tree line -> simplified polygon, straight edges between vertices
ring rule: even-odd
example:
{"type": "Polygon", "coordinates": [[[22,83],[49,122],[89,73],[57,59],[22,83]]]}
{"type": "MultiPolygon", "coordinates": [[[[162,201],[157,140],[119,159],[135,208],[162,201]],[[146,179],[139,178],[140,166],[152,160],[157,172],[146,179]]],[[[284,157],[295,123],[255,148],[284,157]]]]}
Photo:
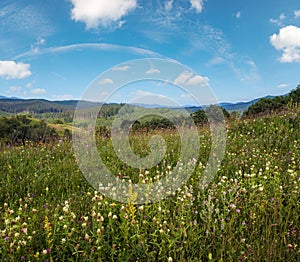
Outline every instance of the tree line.
{"type": "Polygon", "coordinates": [[[21,145],[25,146],[27,142],[38,143],[42,142],[43,143],[47,143],[55,140],[59,137],[55,129],[48,126],[44,120],[36,120],[29,118],[25,115],[18,115],[10,117],[0,117],[0,141],[8,145],[21,145]]]}
{"type": "Polygon", "coordinates": [[[285,96],[277,96],[273,98],[263,98],[259,100],[259,101],[252,105],[243,113],[243,117],[248,117],[260,115],[267,114],[285,109],[288,105],[289,103],[292,104],[299,104],[300,102],[300,85],[298,85],[298,87],[294,89],[288,94],[285,96]]]}

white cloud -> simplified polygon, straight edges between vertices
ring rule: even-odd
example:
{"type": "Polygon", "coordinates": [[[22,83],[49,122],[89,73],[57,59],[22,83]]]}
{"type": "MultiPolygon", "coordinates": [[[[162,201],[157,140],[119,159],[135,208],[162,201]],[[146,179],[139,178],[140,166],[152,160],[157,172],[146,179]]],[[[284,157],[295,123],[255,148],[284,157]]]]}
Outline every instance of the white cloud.
{"type": "Polygon", "coordinates": [[[224,63],[226,62],[224,58],[222,57],[217,57],[219,56],[212,58],[208,63],[207,65],[211,66],[215,65],[219,65],[224,63]]]}
{"type": "Polygon", "coordinates": [[[173,0],[169,0],[171,1],[166,1],[165,5],[165,9],[166,11],[170,11],[173,7],[173,0]]]}
{"type": "Polygon", "coordinates": [[[283,22],[286,18],[285,14],[283,13],[276,19],[272,18],[271,17],[270,22],[278,25],[279,26],[284,26],[284,23],[283,22]]]}
{"type": "Polygon", "coordinates": [[[240,18],[241,14],[239,10],[235,15],[236,18],[240,18]]]}
{"type": "Polygon", "coordinates": [[[185,71],[182,73],[175,79],[174,84],[179,85],[185,85],[190,78],[192,77],[193,73],[188,71],[185,71]]]}
{"type": "Polygon", "coordinates": [[[35,43],[31,45],[31,49],[34,53],[38,53],[41,46],[45,44],[46,42],[47,41],[43,38],[39,37],[39,39],[38,37],[35,43]]]}
{"type": "Polygon", "coordinates": [[[74,98],[73,95],[67,94],[63,94],[65,95],[53,95],[52,98],[56,100],[70,100],[74,98]]]}
{"type": "Polygon", "coordinates": [[[286,17],[284,13],[283,13],[281,14],[280,14],[279,18],[281,21],[285,20],[286,17]]]}
{"type": "Polygon", "coordinates": [[[300,28],[295,26],[290,25],[280,29],[280,30],[278,34],[273,34],[270,38],[270,43],[278,50],[283,51],[282,55],[279,60],[281,61],[279,62],[285,63],[300,62],[300,28]]]}
{"type": "Polygon", "coordinates": [[[112,71],[127,71],[130,67],[127,65],[123,65],[125,66],[119,66],[112,68],[112,71]]]}
{"type": "Polygon", "coordinates": [[[136,8],[137,4],[136,0],[71,0],[73,7],[71,11],[71,15],[73,20],[83,22],[86,24],[87,29],[96,28],[100,25],[106,27],[112,22],[116,22],[128,13],[136,8]]]}
{"type": "Polygon", "coordinates": [[[159,72],[161,71],[155,68],[150,68],[150,69],[146,71],[147,76],[148,75],[161,73],[159,72]]]}
{"type": "Polygon", "coordinates": [[[296,19],[300,17],[300,10],[296,10],[295,12],[294,10],[294,15],[296,19]]]}
{"type": "Polygon", "coordinates": [[[202,85],[206,85],[209,80],[208,77],[203,77],[199,75],[194,76],[192,72],[188,71],[185,71],[182,73],[175,79],[174,84],[177,85],[184,85],[193,86],[202,85]]]}
{"type": "Polygon", "coordinates": [[[276,87],[279,88],[284,88],[288,87],[288,84],[280,84],[276,87]]]}
{"type": "Polygon", "coordinates": [[[32,83],[27,83],[25,86],[28,88],[32,88],[33,83],[32,85],[32,83]]]}
{"type": "Polygon", "coordinates": [[[142,97],[145,96],[158,96],[160,95],[151,92],[140,90],[138,90],[136,94],[138,94],[136,95],[142,97]]]}
{"type": "Polygon", "coordinates": [[[203,77],[198,75],[196,76],[195,76],[191,78],[187,81],[187,85],[192,86],[203,85],[208,84],[206,83],[210,80],[206,77],[203,77]]]}
{"type": "Polygon", "coordinates": [[[24,5],[18,1],[7,1],[7,4],[3,3],[5,1],[1,1],[0,14],[0,32],[13,32],[17,34],[20,33],[27,33],[31,36],[36,37],[42,36],[45,37],[53,34],[55,30],[52,22],[46,12],[46,9],[40,8],[36,5],[32,3],[28,3],[24,5]],[[11,4],[8,3],[11,2],[11,4]]]}
{"type": "Polygon", "coordinates": [[[0,77],[2,77],[6,79],[20,79],[25,78],[31,75],[30,66],[29,64],[25,64],[21,62],[15,63],[17,62],[11,61],[1,61],[0,59],[0,77]]]}
{"type": "Polygon", "coordinates": [[[114,83],[112,79],[108,78],[103,78],[105,79],[101,79],[99,83],[99,84],[104,85],[109,84],[113,84],[114,83]]]}
{"type": "Polygon", "coordinates": [[[183,94],[179,97],[184,98],[192,98],[194,97],[190,94],[183,94]]]}
{"type": "Polygon", "coordinates": [[[30,93],[35,95],[40,94],[45,94],[46,92],[47,91],[43,88],[35,88],[37,89],[32,89],[30,92],[30,93]]]}
{"type": "Polygon", "coordinates": [[[22,88],[21,86],[11,86],[7,91],[6,89],[6,93],[10,94],[11,93],[20,93],[20,92],[22,88]]]}
{"type": "Polygon", "coordinates": [[[195,9],[197,13],[201,13],[203,9],[203,1],[201,0],[190,0],[190,3],[192,7],[193,8],[195,9]]]}

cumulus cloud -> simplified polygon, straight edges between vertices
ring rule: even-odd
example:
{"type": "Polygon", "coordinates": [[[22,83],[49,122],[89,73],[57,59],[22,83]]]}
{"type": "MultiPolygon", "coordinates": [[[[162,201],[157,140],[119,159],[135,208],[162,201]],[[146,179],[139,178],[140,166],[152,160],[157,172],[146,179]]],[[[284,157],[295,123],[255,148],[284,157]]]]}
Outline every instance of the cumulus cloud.
{"type": "Polygon", "coordinates": [[[105,79],[101,79],[99,83],[102,85],[111,84],[113,84],[114,83],[112,79],[108,78],[103,78],[105,79]]]}
{"type": "Polygon", "coordinates": [[[278,25],[279,26],[283,26],[284,24],[283,22],[286,18],[285,14],[283,12],[279,17],[275,19],[273,18],[270,19],[270,22],[278,25]]]}
{"type": "Polygon", "coordinates": [[[116,22],[136,8],[137,4],[136,0],[76,0],[71,0],[73,7],[71,11],[71,16],[73,20],[82,22],[86,24],[87,29],[96,28],[100,25],[106,27],[112,22],[116,22]]]}
{"type": "Polygon", "coordinates": [[[190,0],[190,3],[192,7],[193,8],[195,9],[197,13],[201,13],[203,9],[203,1],[201,0],[190,0]]]}
{"type": "Polygon", "coordinates": [[[150,69],[146,71],[147,76],[148,75],[161,73],[159,72],[161,71],[155,68],[150,68],[150,69]]]}
{"type": "Polygon", "coordinates": [[[300,17],[300,10],[296,10],[295,12],[294,10],[294,15],[296,19],[300,17]]]}
{"type": "Polygon", "coordinates": [[[21,62],[15,63],[17,62],[11,61],[1,61],[0,59],[0,77],[2,77],[6,79],[22,79],[30,76],[31,75],[30,66],[29,64],[25,64],[21,62]]]}
{"type": "Polygon", "coordinates": [[[276,87],[279,88],[284,88],[288,87],[288,84],[280,84],[276,87]]]}
{"type": "Polygon", "coordinates": [[[37,89],[33,89],[29,92],[32,94],[36,95],[41,94],[45,94],[46,92],[47,91],[43,88],[35,88],[37,89]]]}
{"type": "Polygon", "coordinates": [[[280,30],[278,34],[273,34],[270,38],[270,43],[278,50],[283,51],[282,55],[279,60],[281,61],[279,62],[285,63],[300,62],[300,28],[295,26],[290,25],[280,29],[280,30]]]}
{"type": "Polygon", "coordinates": [[[193,86],[202,85],[206,85],[209,80],[208,77],[203,77],[199,75],[194,76],[192,72],[188,71],[184,71],[175,79],[174,84],[177,85],[184,85],[193,86]]]}

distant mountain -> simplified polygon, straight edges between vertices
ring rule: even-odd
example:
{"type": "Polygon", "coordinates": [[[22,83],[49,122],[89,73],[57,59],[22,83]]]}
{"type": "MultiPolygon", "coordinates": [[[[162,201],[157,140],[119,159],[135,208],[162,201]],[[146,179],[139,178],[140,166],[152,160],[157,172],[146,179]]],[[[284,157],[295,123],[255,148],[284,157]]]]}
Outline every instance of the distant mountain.
{"type": "MultiPolygon", "coordinates": [[[[246,110],[252,105],[261,99],[262,98],[258,98],[250,101],[244,102],[231,103],[229,102],[222,102],[218,104],[229,112],[235,111],[240,112],[242,112],[246,110]]],[[[208,105],[205,105],[201,107],[193,106],[185,106],[186,110],[187,110],[191,113],[193,113],[201,109],[204,109],[208,107],[208,105]]],[[[263,98],[272,98],[275,96],[267,96],[263,98]]]]}
{"type": "Polygon", "coordinates": [[[8,97],[0,95],[0,99],[10,99],[19,100],[23,100],[17,97],[8,97]]]}
{"type": "MultiPolygon", "coordinates": [[[[9,98],[4,96],[0,96],[0,111],[7,113],[17,114],[18,113],[27,112],[35,114],[50,113],[64,113],[71,115],[77,107],[79,100],[74,100],[52,101],[47,100],[43,99],[31,99],[9,98]]],[[[247,102],[239,102],[235,103],[223,102],[219,104],[229,112],[234,111],[242,112],[246,110],[252,105],[262,98],[258,98],[247,102]]],[[[107,104],[103,104],[99,102],[81,101],[80,105],[81,109],[86,109],[100,106],[101,105],[114,106],[118,105],[115,103],[107,104]]],[[[134,106],[148,108],[159,108],[180,109],[180,108],[164,106],[156,104],[131,104],[134,106]]],[[[193,113],[201,109],[205,109],[210,105],[198,106],[191,106],[187,105],[183,107],[189,112],[193,113]]],[[[267,96],[263,98],[272,98],[275,96],[267,96]]]]}

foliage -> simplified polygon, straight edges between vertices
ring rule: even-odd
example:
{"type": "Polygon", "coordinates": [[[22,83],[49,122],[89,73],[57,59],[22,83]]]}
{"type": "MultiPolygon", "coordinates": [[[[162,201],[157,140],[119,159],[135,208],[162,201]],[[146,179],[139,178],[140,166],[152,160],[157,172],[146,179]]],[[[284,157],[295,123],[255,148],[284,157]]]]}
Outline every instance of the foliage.
{"type": "Polygon", "coordinates": [[[206,110],[201,109],[191,114],[192,117],[195,123],[195,124],[200,125],[206,124],[208,123],[207,112],[210,116],[210,119],[219,121],[223,118],[227,119],[231,116],[225,108],[214,105],[210,105],[209,107],[205,109],[206,110]],[[223,112],[223,116],[221,115],[223,112]],[[221,108],[221,112],[220,110],[221,108]]]}
{"type": "Polygon", "coordinates": [[[244,112],[243,116],[246,117],[264,114],[268,114],[277,111],[285,109],[290,102],[293,103],[299,104],[300,102],[300,84],[296,89],[292,90],[287,96],[277,96],[273,98],[263,98],[248,108],[248,110],[244,112]]]}
{"type": "Polygon", "coordinates": [[[4,142],[11,145],[17,145],[21,143],[24,145],[26,141],[35,142],[33,143],[43,142],[43,143],[55,140],[58,136],[55,130],[49,127],[43,120],[39,121],[29,118],[25,115],[16,115],[18,116],[6,117],[0,117],[0,141],[4,142]]]}

